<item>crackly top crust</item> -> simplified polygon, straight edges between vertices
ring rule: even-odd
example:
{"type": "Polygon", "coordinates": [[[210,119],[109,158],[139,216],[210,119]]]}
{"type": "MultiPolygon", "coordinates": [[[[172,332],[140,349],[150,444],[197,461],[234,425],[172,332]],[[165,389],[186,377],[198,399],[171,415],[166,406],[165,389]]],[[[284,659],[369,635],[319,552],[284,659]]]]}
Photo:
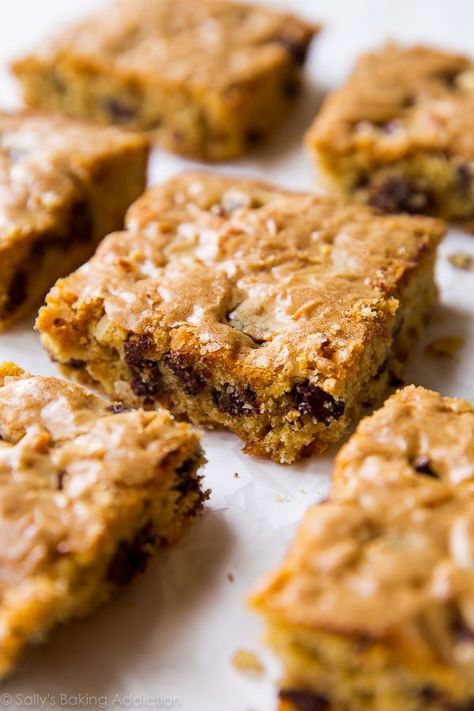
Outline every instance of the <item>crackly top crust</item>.
{"type": "Polygon", "coordinates": [[[449,485],[473,488],[474,482],[474,408],[468,401],[445,397],[420,387],[408,386],[387,400],[383,407],[369,417],[362,420],[355,433],[338,454],[333,474],[334,492],[343,496],[360,493],[367,495],[376,486],[388,491],[388,487],[412,487],[434,485],[441,481],[449,485]]]}
{"type": "Polygon", "coordinates": [[[459,473],[473,472],[474,456],[472,444],[474,409],[466,401],[449,399],[420,388],[408,387],[391,398],[381,411],[366,419],[342,453],[336,466],[336,478],[344,466],[344,481],[339,481],[336,493],[327,501],[310,509],[282,566],[254,596],[253,603],[277,623],[353,635],[358,639],[385,639],[403,657],[449,661],[473,675],[471,647],[474,622],[474,500],[465,487],[459,485],[459,473]],[[434,466],[446,478],[434,479],[421,475],[419,487],[410,486],[409,477],[416,477],[409,469],[412,456],[425,455],[428,450],[434,466]],[[381,477],[381,486],[371,485],[372,475],[381,477]],[[359,481],[359,487],[351,487],[350,476],[359,481]],[[392,486],[397,477],[406,485],[392,486]],[[390,490],[384,485],[386,481],[393,482],[390,490]],[[360,481],[365,473],[368,483],[360,481]]]}
{"type": "Polygon", "coordinates": [[[0,249],[4,249],[25,235],[54,228],[57,214],[77,196],[82,197],[84,192],[83,185],[87,183],[94,171],[99,172],[103,159],[122,151],[145,148],[148,142],[142,137],[114,128],[101,128],[59,116],[30,113],[10,114],[0,112],[0,249]]]}
{"type": "Polygon", "coordinates": [[[127,521],[146,501],[151,502],[167,491],[173,475],[174,465],[199,453],[198,438],[189,425],[176,423],[167,411],[149,412],[138,410],[121,412],[84,388],[53,377],[31,376],[12,364],[4,363],[0,368],[0,602],[15,592],[17,585],[34,575],[46,574],[59,556],[68,554],[84,561],[109,529],[127,525],[127,521]]]}
{"type": "Polygon", "coordinates": [[[363,55],[359,60],[354,72],[344,86],[330,95],[308,134],[308,144],[318,149],[334,153],[345,154],[358,150],[379,160],[394,160],[418,150],[429,151],[443,151],[448,155],[474,161],[474,64],[467,57],[420,46],[404,48],[391,43],[380,50],[363,55]]]}
{"type": "Polygon", "coordinates": [[[55,324],[75,322],[75,347],[81,349],[77,335],[91,326],[90,319],[105,314],[96,333],[105,334],[111,323],[128,331],[154,333],[164,349],[188,350],[200,357],[226,365],[240,377],[258,385],[268,381],[274,388],[292,378],[313,376],[335,396],[343,391],[348,370],[357,362],[364,345],[379,334],[386,338],[394,321],[398,303],[396,294],[425,253],[432,251],[443,233],[442,224],[431,219],[380,215],[373,210],[326,196],[289,192],[261,182],[193,173],[182,175],[148,191],[127,213],[128,231],[109,235],[91,260],[50,292],[48,303],[39,316],[39,330],[54,330],[54,338],[68,338],[68,331],[55,324]]]}
{"type": "Polygon", "coordinates": [[[281,13],[268,8],[220,0],[115,0],[105,11],[73,26],[40,48],[38,54],[16,63],[18,70],[27,61],[56,62],[61,59],[106,72],[111,70],[131,79],[141,77],[153,83],[202,87],[212,90],[255,78],[273,68],[287,62],[290,57],[298,63],[303,62],[306,46],[318,28],[289,14],[281,13]]]}

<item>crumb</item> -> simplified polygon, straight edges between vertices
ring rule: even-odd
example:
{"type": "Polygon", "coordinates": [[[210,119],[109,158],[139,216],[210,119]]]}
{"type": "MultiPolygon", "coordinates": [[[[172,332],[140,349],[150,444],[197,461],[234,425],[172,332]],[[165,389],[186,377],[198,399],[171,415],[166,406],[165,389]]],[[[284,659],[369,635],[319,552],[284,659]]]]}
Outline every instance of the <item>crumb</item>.
{"type": "Polygon", "coordinates": [[[448,260],[453,267],[467,271],[474,271],[474,257],[473,257],[466,253],[458,252],[460,253],[453,253],[448,256],[448,260]]]}
{"type": "Polygon", "coordinates": [[[254,674],[262,674],[264,671],[264,667],[257,655],[252,651],[244,649],[237,649],[233,655],[231,661],[234,667],[240,671],[246,672],[250,672],[254,674]]]}
{"type": "Polygon", "coordinates": [[[299,491],[301,494],[306,495],[307,493],[305,489],[301,488],[300,487],[299,491]]]}
{"type": "Polygon", "coordinates": [[[228,573],[227,578],[229,581],[230,582],[234,582],[235,580],[235,578],[233,574],[232,573],[228,573]]]}
{"type": "Polygon", "coordinates": [[[239,478],[239,474],[238,472],[234,472],[233,477],[233,478],[237,479],[239,478]]]}
{"type": "Polygon", "coordinates": [[[290,498],[288,496],[284,495],[278,495],[274,498],[277,503],[282,503],[291,501],[290,500],[290,498]]]}
{"type": "Polygon", "coordinates": [[[426,346],[425,351],[426,355],[439,358],[453,358],[458,350],[464,345],[464,338],[457,336],[445,336],[434,340],[426,346]]]}

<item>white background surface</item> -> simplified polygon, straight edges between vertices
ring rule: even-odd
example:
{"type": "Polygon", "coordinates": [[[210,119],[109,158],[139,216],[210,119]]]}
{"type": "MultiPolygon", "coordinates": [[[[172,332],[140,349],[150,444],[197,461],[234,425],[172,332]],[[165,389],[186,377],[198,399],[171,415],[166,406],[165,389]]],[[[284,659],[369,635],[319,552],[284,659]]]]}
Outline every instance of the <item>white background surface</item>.
{"type": "MultiPolygon", "coordinates": [[[[74,623],[55,633],[48,644],[29,652],[19,672],[0,689],[0,708],[167,708],[164,697],[178,697],[172,707],[189,711],[269,711],[274,708],[274,681],[279,669],[274,659],[259,645],[260,623],[243,603],[254,582],[279,561],[305,509],[326,491],[332,454],[292,467],[281,467],[240,454],[240,443],[233,435],[220,433],[204,437],[207,456],[206,483],[214,492],[207,512],[180,547],[162,556],[138,582],[88,620],[74,623]],[[229,660],[238,647],[257,651],[267,670],[261,678],[248,678],[234,668],[229,660]]],[[[301,147],[301,136],[316,111],[321,92],[343,80],[359,50],[378,46],[385,38],[428,42],[471,52],[474,26],[474,2],[468,0],[290,0],[268,4],[282,5],[325,23],[326,29],[316,42],[308,67],[308,83],[304,98],[286,127],[266,146],[249,159],[219,167],[222,171],[260,175],[289,186],[312,189],[315,178],[311,162],[301,147]]],[[[408,370],[408,379],[448,394],[474,399],[473,361],[474,345],[474,274],[454,269],[445,256],[458,250],[474,255],[474,238],[453,230],[441,248],[438,271],[442,300],[427,334],[408,370]],[[423,346],[437,336],[461,335],[466,343],[454,359],[431,360],[423,354],[423,346]]],[[[38,38],[63,22],[101,4],[96,0],[0,0],[0,105],[12,107],[18,103],[15,85],[5,69],[9,60],[29,49],[38,38]]],[[[54,374],[56,369],[41,349],[31,321],[0,337],[0,360],[11,359],[35,373],[54,374]]],[[[192,163],[157,152],[153,160],[151,182],[158,182],[192,163]]]]}

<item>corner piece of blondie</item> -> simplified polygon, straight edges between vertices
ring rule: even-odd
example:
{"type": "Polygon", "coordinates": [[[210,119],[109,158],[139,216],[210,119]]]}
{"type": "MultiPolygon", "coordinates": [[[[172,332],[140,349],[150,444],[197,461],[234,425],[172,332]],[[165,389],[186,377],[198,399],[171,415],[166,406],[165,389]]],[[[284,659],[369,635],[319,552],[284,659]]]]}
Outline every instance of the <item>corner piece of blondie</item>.
{"type": "Polygon", "coordinates": [[[108,236],[89,263],[55,286],[37,320],[44,347],[72,374],[102,386],[109,394],[131,404],[166,405],[176,414],[205,425],[228,427],[245,440],[247,452],[287,463],[338,441],[364,404],[378,400],[412,347],[436,297],[433,268],[437,244],[443,233],[442,223],[426,218],[382,216],[372,209],[324,196],[286,191],[261,182],[206,174],[184,174],[148,191],[128,212],[127,231],[108,236]]]}
{"type": "Polygon", "coordinates": [[[144,570],[148,559],[159,547],[176,543],[199,510],[207,494],[201,490],[197,469],[203,460],[198,437],[189,425],[176,423],[166,411],[155,412],[133,411],[119,403],[110,404],[80,386],[55,378],[29,375],[10,362],[0,365],[0,562],[1,579],[0,623],[0,677],[10,674],[27,644],[40,642],[52,627],[69,619],[88,614],[117,588],[144,570]]]}
{"type": "Polygon", "coordinates": [[[110,231],[122,228],[126,209],[145,189],[148,145],[144,138],[116,128],[102,128],[57,116],[29,113],[11,114],[0,112],[0,331],[36,308],[57,278],[70,272],[90,257],[99,241],[110,231]]]}
{"type": "Polygon", "coordinates": [[[291,15],[268,8],[224,0],[115,0],[99,14],[65,30],[34,53],[16,62],[12,68],[22,84],[25,102],[31,106],[150,132],[160,145],[171,151],[208,160],[221,160],[244,153],[265,137],[284,118],[299,92],[302,69],[310,41],[319,28],[291,15]]]}
{"type": "Polygon", "coordinates": [[[474,62],[467,57],[421,46],[406,48],[390,44],[380,50],[362,56],[347,83],[329,96],[308,134],[307,142],[325,176],[333,186],[387,212],[426,213],[464,224],[468,229],[474,229],[474,62]]]}
{"type": "Polygon", "coordinates": [[[467,402],[411,386],[393,395],[381,409],[363,422],[335,460],[335,483],[328,500],[310,509],[282,566],[256,592],[250,601],[268,622],[268,640],[283,661],[285,672],[280,691],[280,711],[470,711],[474,704],[474,408],[467,402]]]}

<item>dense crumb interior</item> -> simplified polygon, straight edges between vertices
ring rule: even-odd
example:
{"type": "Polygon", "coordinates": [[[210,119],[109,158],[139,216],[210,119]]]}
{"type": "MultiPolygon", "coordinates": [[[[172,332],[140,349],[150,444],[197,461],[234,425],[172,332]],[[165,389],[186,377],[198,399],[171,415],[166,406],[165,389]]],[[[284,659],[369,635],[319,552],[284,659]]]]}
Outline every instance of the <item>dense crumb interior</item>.
{"type": "Polygon", "coordinates": [[[298,94],[301,81],[301,70],[311,39],[317,28],[294,17],[256,6],[209,0],[161,0],[151,3],[146,0],[113,4],[109,9],[107,32],[104,28],[102,16],[86,20],[33,55],[14,63],[14,70],[21,82],[25,101],[28,105],[106,123],[115,123],[136,130],[152,132],[154,139],[171,151],[208,160],[221,160],[242,154],[268,135],[288,111],[298,94]]]}
{"type": "Polygon", "coordinates": [[[437,153],[421,152],[392,164],[378,164],[366,165],[365,156],[340,157],[321,151],[318,156],[318,162],[332,186],[364,203],[368,203],[386,213],[432,214],[446,220],[463,223],[468,230],[474,228],[474,174],[469,164],[463,162],[458,158],[437,153]]]}
{"type": "Polygon", "coordinates": [[[0,477],[1,531],[4,544],[0,560],[0,676],[9,675],[26,645],[41,641],[53,627],[70,619],[88,614],[109,597],[112,592],[144,570],[148,560],[159,548],[176,544],[201,509],[209,493],[202,490],[197,470],[204,461],[197,436],[189,426],[176,423],[167,412],[153,413],[130,409],[121,403],[109,404],[85,389],[58,379],[30,376],[11,363],[0,366],[0,477]]]}
{"type": "Polygon", "coordinates": [[[430,214],[473,228],[474,222],[473,122],[474,92],[474,65],[468,57],[423,46],[405,47],[389,44],[380,50],[361,57],[346,84],[329,96],[308,134],[307,142],[329,184],[387,212],[400,212],[430,214]]]}
{"type": "Polygon", "coordinates": [[[474,408],[470,403],[410,385],[398,391],[370,417],[364,419],[336,457],[332,488],[327,499],[308,510],[285,560],[254,594],[251,604],[267,618],[267,639],[282,661],[284,670],[280,693],[280,711],[469,711],[474,707],[473,680],[474,618],[472,611],[474,580],[472,573],[472,532],[474,524],[473,467],[474,408]]]}
{"type": "Polygon", "coordinates": [[[282,191],[261,183],[187,174],[145,195],[128,214],[129,231],[109,236],[89,264],[53,288],[37,322],[46,349],[71,375],[99,385],[110,395],[131,404],[152,407],[159,403],[198,424],[229,427],[245,441],[245,451],[286,463],[324,448],[341,438],[349,423],[384,394],[419,335],[436,295],[433,275],[436,246],[442,229],[439,223],[419,218],[387,218],[355,204],[282,191]]]}
{"type": "Polygon", "coordinates": [[[144,139],[115,129],[100,129],[56,116],[50,117],[39,114],[0,114],[0,134],[2,141],[0,152],[0,177],[4,223],[1,228],[0,263],[0,330],[30,313],[40,304],[45,294],[58,277],[68,273],[89,258],[100,240],[110,231],[121,227],[127,209],[145,188],[148,146],[144,139]]]}
{"type": "Polygon", "coordinates": [[[288,391],[274,395],[270,388],[260,389],[239,381],[232,382],[231,374],[224,369],[202,366],[193,355],[177,351],[160,352],[151,336],[128,333],[111,327],[106,335],[102,330],[105,321],[90,322],[90,340],[83,347],[87,354],[87,360],[78,359],[76,346],[60,365],[67,375],[102,388],[112,397],[121,399],[131,404],[152,407],[156,401],[168,407],[178,416],[190,419],[195,424],[226,427],[237,433],[246,442],[245,451],[252,454],[268,456],[282,463],[290,462],[304,455],[324,451],[328,445],[340,439],[351,421],[359,417],[363,409],[375,405],[390,387],[399,384],[403,366],[425,325],[436,297],[433,279],[433,258],[431,254],[409,282],[388,333],[367,346],[359,366],[362,375],[353,382],[342,398],[336,398],[306,380],[289,386],[288,391]]]}

